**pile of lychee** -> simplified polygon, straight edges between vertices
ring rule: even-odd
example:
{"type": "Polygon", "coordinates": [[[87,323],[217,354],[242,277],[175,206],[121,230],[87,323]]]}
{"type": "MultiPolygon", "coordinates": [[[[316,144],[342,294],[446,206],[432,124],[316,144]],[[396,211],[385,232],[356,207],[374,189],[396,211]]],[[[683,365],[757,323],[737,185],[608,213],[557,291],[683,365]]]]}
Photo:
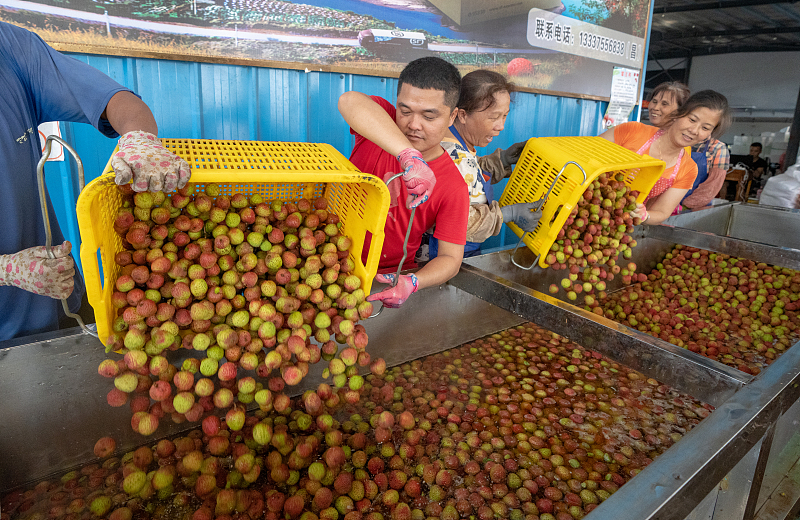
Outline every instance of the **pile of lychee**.
{"type": "Polygon", "coordinates": [[[332,377],[333,387],[320,391],[320,398],[333,408],[341,401],[356,402],[363,380],[357,369],[371,364],[365,330],[358,322],[372,313],[350,252],[351,239],[344,234],[339,216],[329,210],[326,198],[266,202],[260,195],[223,194],[218,184],[206,184],[202,192],[192,183],[174,193],[134,193],[129,186],[121,186],[122,202],[113,225],[122,240],[123,250],[114,258],[119,268],[111,303],[117,312],[107,344],[107,352],[120,351],[122,358],[111,355],[99,365],[99,373],[115,381],[107,399],[111,406],[131,406],[133,429],[144,435],[153,434],[164,415],[176,422],[197,421],[214,409],[230,409],[228,413],[243,419],[243,408],[254,401],[264,410],[285,411],[290,403],[284,387],[297,385],[309,371],[309,366],[323,358],[330,363],[324,374],[332,377]],[[173,362],[176,350],[193,351],[178,367],[173,362]],[[337,342],[346,345],[340,354],[337,342]]]}
{"type": "Polygon", "coordinates": [[[307,392],[282,412],[239,413],[221,420],[212,414],[202,420],[202,427],[119,454],[112,438],[101,438],[95,445],[96,462],[2,497],[3,520],[106,518],[113,520],[243,520],[252,519],[352,520],[475,519],[552,520],[583,518],[711,412],[711,407],[537,326],[527,323],[386,371],[383,375],[368,374],[363,385],[364,399],[340,408],[336,414],[320,413],[319,392],[307,392]]]}
{"type": "Polygon", "coordinates": [[[640,223],[638,218],[632,218],[631,213],[636,207],[637,192],[625,184],[623,173],[611,174],[604,173],[595,178],[579,198],[545,258],[546,263],[555,270],[569,270],[569,274],[562,280],[560,285],[552,284],[548,290],[555,295],[562,288],[569,300],[574,300],[583,293],[585,308],[601,315],[600,303],[606,296],[606,284],[619,274],[625,284],[640,278],[635,275],[636,265],[625,260],[630,258],[636,242],[631,235],[634,226],[640,223]]]}
{"type": "Polygon", "coordinates": [[[607,317],[748,373],[756,374],[800,338],[798,314],[800,307],[800,272],[690,247],[678,245],[639,283],[614,293],[599,307],[607,317]]]}

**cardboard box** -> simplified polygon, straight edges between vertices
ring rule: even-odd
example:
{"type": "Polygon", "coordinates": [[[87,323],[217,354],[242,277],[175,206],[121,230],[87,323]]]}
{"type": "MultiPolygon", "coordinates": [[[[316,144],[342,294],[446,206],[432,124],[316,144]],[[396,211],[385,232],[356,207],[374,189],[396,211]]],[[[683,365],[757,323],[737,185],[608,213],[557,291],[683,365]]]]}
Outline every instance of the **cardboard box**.
{"type": "Polygon", "coordinates": [[[432,4],[459,25],[468,25],[518,15],[527,14],[531,8],[552,9],[561,5],[561,0],[433,0],[429,0],[432,4]]]}

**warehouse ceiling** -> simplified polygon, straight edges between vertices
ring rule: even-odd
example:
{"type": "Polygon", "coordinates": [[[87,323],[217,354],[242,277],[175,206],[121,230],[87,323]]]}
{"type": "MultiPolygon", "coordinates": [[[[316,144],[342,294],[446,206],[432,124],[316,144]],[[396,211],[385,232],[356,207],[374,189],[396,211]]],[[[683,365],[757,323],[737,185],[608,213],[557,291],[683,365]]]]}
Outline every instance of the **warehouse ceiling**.
{"type": "Polygon", "coordinates": [[[800,51],[800,2],[782,0],[724,0],[714,1],[668,0],[655,0],[648,59],[657,60],[742,52],[767,52],[800,51]]]}

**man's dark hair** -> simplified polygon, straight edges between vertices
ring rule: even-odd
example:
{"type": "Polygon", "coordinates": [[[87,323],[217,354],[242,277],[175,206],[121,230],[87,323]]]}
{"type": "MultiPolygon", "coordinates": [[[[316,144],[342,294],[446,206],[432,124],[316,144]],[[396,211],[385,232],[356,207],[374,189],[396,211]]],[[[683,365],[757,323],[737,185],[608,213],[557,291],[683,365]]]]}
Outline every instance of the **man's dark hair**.
{"type": "Polygon", "coordinates": [[[758,142],[754,142],[749,146],[756,146],[761,150],[763,150],[763,146],[762,143],[758,142]]]}
{"type": "Polygon", "coordinates": [[[423,57],[409,63],[400,74],[398,82],[398,95],[403,84],[407,83],[412,86],[421,89],[431,89],[444,91],[444,103],[452,109],[456,107],[458,101],[461,78],[459,71],[454,65],[438,57],[423,57]]]}

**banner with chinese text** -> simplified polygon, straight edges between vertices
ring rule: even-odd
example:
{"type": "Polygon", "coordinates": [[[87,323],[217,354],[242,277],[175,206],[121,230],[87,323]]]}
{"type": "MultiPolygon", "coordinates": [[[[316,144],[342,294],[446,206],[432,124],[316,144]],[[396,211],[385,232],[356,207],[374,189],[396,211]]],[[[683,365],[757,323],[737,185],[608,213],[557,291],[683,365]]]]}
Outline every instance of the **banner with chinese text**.
{"type": "Polygon", "coordinates": [[[302,2],[275,0],[0,0],[0,20],[32,29],[53,45],[94,53],[196,60],[224,58],[254,60],[272,66],[397,76],[407,62],[422,56],[435,55],[454,63],[464,73],[483,67],[501,72],[526,89],[608,98],[614,66],[642,70],[651,0],[407,0],[309,0],[302,2]]]}

